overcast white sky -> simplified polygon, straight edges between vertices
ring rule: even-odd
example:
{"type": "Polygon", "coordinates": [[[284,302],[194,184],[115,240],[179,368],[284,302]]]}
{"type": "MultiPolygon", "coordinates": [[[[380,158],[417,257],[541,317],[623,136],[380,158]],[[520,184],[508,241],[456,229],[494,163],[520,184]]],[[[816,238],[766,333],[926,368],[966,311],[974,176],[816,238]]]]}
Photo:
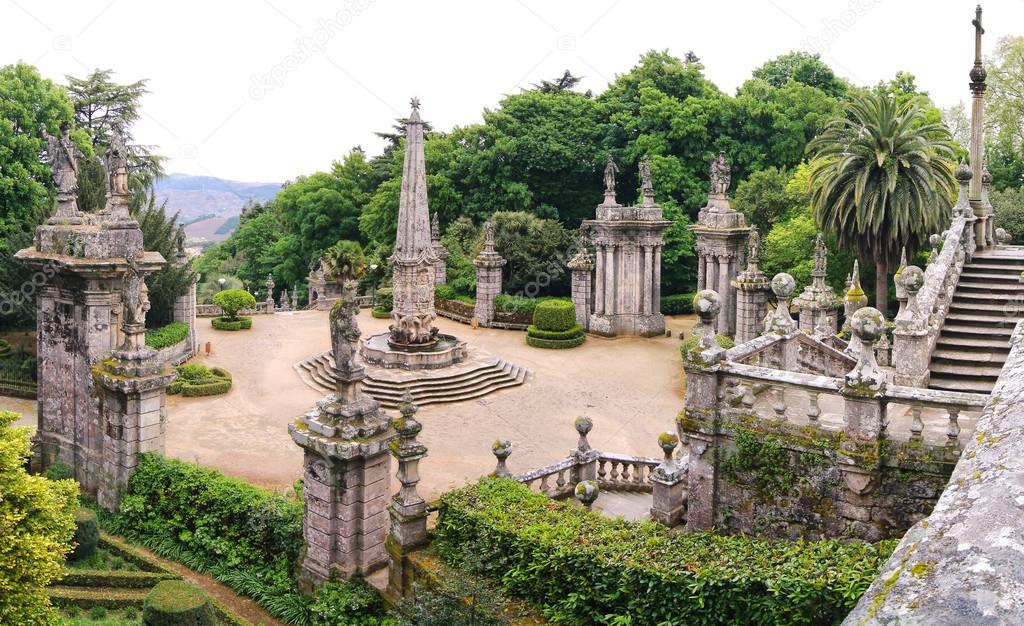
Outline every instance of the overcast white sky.
{"type": "MultiPolygon", "coordinates": [[[[872,84],[902,69],[913,73],[941,107],[967,99],[967,76],[973,57],[973,0],[716,0],[699,2],[639,0],[453,0],[449,1],[375,0],[287,2],[283,0],[140,2],[117,0],[51,2],[0,0],[0,65],[21,60],[37,65],[44,76],[63,82],[65,74],[83,76],[93,68],[113,68],[122,82],[148,77],[150,91],[135,131],[138,142],[156,145],[169,160],[166,170],[250,181],[278,182],[325,168],[357,144],[376,154],[383,145],[373,134],[407,113],[410,96],[421,98],[423,117],[442,130],[479,121],[483,107],[494,107],[501,97],[568,69],[586,78],[580,87],[600,92],[616,74],[629,70],[644,50],[665,48],[679,57],[692,48],[705,64],[708,78],[730,94],[764,61],[795,48],[819,52],[838,74],[860,84],[872,84]]],[[[1024,0],[990,0],[985,3],[986,53],[1002,35],[1024,33],[1024,0]]]]}

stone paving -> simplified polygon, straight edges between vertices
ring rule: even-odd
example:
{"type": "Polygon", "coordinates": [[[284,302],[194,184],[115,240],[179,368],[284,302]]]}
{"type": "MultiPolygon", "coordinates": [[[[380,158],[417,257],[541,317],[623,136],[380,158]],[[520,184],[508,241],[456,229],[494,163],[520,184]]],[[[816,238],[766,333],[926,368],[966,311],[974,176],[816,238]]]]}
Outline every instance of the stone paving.
{"type": "MultiPolygon", "coordinates": [[[[425,426],[419,439],[429,447],[429,455],[421,464],[420,492],[428,499],[494,469],[491,445],[496,438],[508,438],[516,445],[509,464],[513,471],[524,471],[560,460],[577,442],[572,419],[581,413],[591,416],[596,426],[589,439],[595,448],[616,453],[658,456],[657,437],[660,432],[674,429],[674,419],[683,406],[684,379],[680,362],[678,330],[689,331],[695,321],[690,315],[667,319],[673,337],[605,339],[591,336],[581,347],[568,350],[540,350],[525,345],[523,332],[472,328],[444,319],[436,320],[441,332],[453,334],[496,355],[527,367],[534,373],[533,381],[475,401],[423,407],[417,416],[425,426]]],[[[201,323],[199,329],[200,346],[211,341],[212,354],[201,353],[193,362],[224,367],[233,373],[234,387],[227,395],[207,398],[168,397],[167,454],[212,467],[265,487],[285,488],[301,475],[302,453],[288,438],[287,423],[308,410],[324,395],[309,388],[292,369],[293,364],[330,346],[326,311],[304,311],[255,317],[252,331],[219,332],[201,323]]],[[[365,308],[358,316],[363,336],[384,332],[391,320],[373,319],[365,308]]]]}

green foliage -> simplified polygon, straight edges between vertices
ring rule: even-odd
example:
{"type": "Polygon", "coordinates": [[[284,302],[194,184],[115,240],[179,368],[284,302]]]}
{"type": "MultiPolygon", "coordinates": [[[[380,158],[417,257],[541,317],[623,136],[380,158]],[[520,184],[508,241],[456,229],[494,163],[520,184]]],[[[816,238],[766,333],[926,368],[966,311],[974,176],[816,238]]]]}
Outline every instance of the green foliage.
{"type": "Polygon", "coordinates": [[[1011,188],[1001,191],[994,190],[990,192],[990,199],[995,210],[995,220],[997,227],[1004,228],[1012,238],[1012,244],[1024,244],[1024,187],[1015,188],[1011,188]]]}
{"type": "Polygon", "coordinates": [[[384,287],[376,290],[375,299],[376,308],[386,313],[390,313],[393,307],[393,289],[390,287],[384,287]]]}
{"type": "Polygon", "coordinates": [[[446,559],[458,561],[461,546],[474,543],[487,558],[481,564],[483,571],[509,593],[532,602],[554,623],[581,626],[587,624],[838,624],[855,605],[893,549],[895,542],[871,544],[832,541],[774,541],[700,533],[675,533],[652,521],[636,522],[606,518],[565,503],[557,503],[514,482],[502,479],[484,479],[480,483],[447,493],[442,498],[436,545],[446,559]]]}
{"type": "Polygon", "coordinates": [[[44,476],[48,479],[54,481],[71,479],[73,476],[72,468],[67,464],[61,461],[57,461],[49,465],[44,472],[44,476]]]}
{"type": "Polygon", "coordinates": [[[68,558],[72,561],[79,561],[89,557],[95,553],[99,540],[99,524],[96,513],[86,508],[78,508],[74,514],[75,528],[72,540],[74,548],[68,558]]]}
{"type": "Polygon", "coordinates": [[[533,325],[528,326],[527,332],[529,337],[551,340],[558,340],[575,339],[583,333],[582,325],[576,324],[564,331],[549,331],[540,329],[533,325]]]}
{"type": "Polygon", "coordinates": [[[378,592],[361,581],[344,582],[330,581],[323,584],[316,593],[310,607],[313,626],[375,626],[394,625],[394,621],[389,618],[382,618],[384,611],[384,605],[378,592]]]}
{"type": "Polygon", "coordinates": [[[52,481],[44,477],[29,475],[25,469],[25,462],[30,454],[29,428],[11,426],[19,415],[0,410],[0,534],[3,538],[0,553],[0,624],[47,625],[60,623],[56,612],[51,608],[44,588],[61,577],[65,558],[71,548],[71,539],[75,529],[74,512],[77,505],[78,485],[72,480],[52,481]]]}
{"type": "Polygon", "coordinates": [[[215,626],[216,622],[213,607],[205,591],[193,584],[180,580],[169,580],[158,583],[146,597],[143,609],[143,625],[148,626],[215,626]]]}
{"type": "Polygon", "coordinates": [[[575,313],[575,307],[571,301],[559,300],[547,300],[537,304],[533,316],[533,325],[538,329],[548,331],[567,331],[576,324],[575,313]]]}
{"type": "Polygon", "coordinates": [[[331,272],[339,279],[345,281],[361,276],[365,270],[368,264],[363,249],[357,241],[341,240],[336,243],[326,250],[323,255],[326,260],[331,272]]]}
{"type": "Polygon", "coordinates": [[[660,301],[660,310],[662,314],[667,315],[691,314],[694,312],[693,305],[694,292],[687,293],[675,294],[662,297],[660,301]]]}
{"type": "Polygon", "coordinates": [[[187,338],[191,327],[186,322],[172,322],[166,326],[146,331],[145,338],[146,345],[155,349],[160,349],[177,344],[187,338]]]}
{"type": "Polygon", "coordinates": [[[232,331],[243,330],[249,330],[252,326],[252,317],[240,316],[233,320],[227,317],[219,317],[211,318],[211,323],[212,327],[218,330],[232,331]]]}
{"type": "Polygon", "coordinates": [[[378,319],[391,319],[391,311],[387,311],[382,309],[378,307],[371,308],[371,316],[378,319]]]}
{"type": "Polygon", "coordinates": [[[842,96],[847,91],[847,86],[843,80],[836,77],[830,67],[820,60],[820,54],[812,54],[802,51],[794,51],[782,55],[764,64],[753,72],[753,78],[764,80],[775,87],[782,87],[792,80],[818,89],[833,96],[842,96]]]}
{"type": "Polygon", "coordinates": [[[454,287],[449,284],[440,284],[435,286],[435,299],[462,302],[468,304],[475,304],[475,298],[471,296],[460,294],[454,287]]]}
{"type": "Polygon", "coordinates": [[[998,40],[992,58],[987,58],[988,84],[985,107],[986,132],[986,164],[993,176],[994,189],[1018,188],[1024,185],[1024,89],[1024,36],[1006,36],[998,40]]]}
{"type": "Polygon", "coordinates": [[[218,395],[225,393],[231,389],[232,379],[230,372],[218,367],[209,368],[200,364],[186,364],[177,367],[178,378],[169,385],[168,394],[180,394],[187,397],[218,395]]]}
{"type": "Polygon", "coordinates": [[[233,321],[237,319],[237,315],[240,310],[253,308],[257,305],[255,299],[249,292],[238,289],[226,289],[215,294],[213,298],[213,303],[221,308],[228,318],[233,321]]]}
{"type": "Polygon", "coordinates": [[[526,343],[532,347],[547,349],[567,349],[576,347],[582,344],[586,340],[586,336],[581,330],[575,337],[567,339],[548,339],[537,337],[527,334],[526,339],[526,343]]]}
{"type": "Polygon", "coordinates": [[[151,306],[146,318],[147,327],[156,328],[171,323],[173,319],[174,305],[177,298],[189,290],[195,277],[190,266],[179,266],[172,261],[177,253],[176,236],[177,229],[176,220],[178,214],[167,216],[164,204],[157,205],[152,187],[140,187],[141,183],[135,183],[132,193],[133,213],[139,224],[143,234],[143,243],[146,250],[159,252],[168,261],[158,270],[146,276],[146,280],[151,306]]]}
{"type": "Polygon", "coordinates": [[[793,212],[806,206],[805,194],[799,194],[795,197],[787,191],[787,185],[793,177],[792,172],[774,167],[754,172],[738,186],[732,202],[733,208],[744,212],[749,222],[757,227],[762,234],[767,232],[771,227],[793,212]]]}
{"type": "Polygon", "coordinates": [[[759,488],[771,492],[787,489],[794,484],[794,475],[789,462],[789,455],[779,438],[740,428],[734,432],[734,450],[726,454],[721,463],[723,474],[731,480],[737,480],[739,472],[747,472],[752,474],[759,488]]]}
{"type": "MultiPolygon", "coordinates": [[[[810,207],[806,205],[773,227],[764,239],[760,268],[770,278],[781,271],[791,274],[799,286],[805,286],[811,282],[811,272],[814,268],[814,242],[818,231],[810,207]]],[[[829,254],[826,280],[838,296],[844,292],[846,277],[852,269],[854,257],[850,249],[839,247],[832,235],[826,235],[825,240],[829,254]]],[[[868,284],[867,279],[872,275],[871,268],[861,264],[861,284],[868,284]]]]}
{"type": "Polygon", "coordinates": [[[412,597],[406,598],[397,606],[401,626],[505,626],[513,623],[508,616],[507,602],[497,587],[476,573],[480,571],[478,564],[483,556],[471,546],[463,546],[459,560],[462,566],[450,569],[443,564],[429,571],[429,583],[416,585],[412,597]]]}
{"type": "MultiPolygon", "coordinates": [[[[680,346],[680,351],[685,360],[687,354],[694,352],[699,346],[699,337],[692,335],[683,340],[680,346]]],[[[720,334],[715,336],[715,341],[720,348],[728,350],[736,345],[734,340],[730,336],[720,334]]]]}

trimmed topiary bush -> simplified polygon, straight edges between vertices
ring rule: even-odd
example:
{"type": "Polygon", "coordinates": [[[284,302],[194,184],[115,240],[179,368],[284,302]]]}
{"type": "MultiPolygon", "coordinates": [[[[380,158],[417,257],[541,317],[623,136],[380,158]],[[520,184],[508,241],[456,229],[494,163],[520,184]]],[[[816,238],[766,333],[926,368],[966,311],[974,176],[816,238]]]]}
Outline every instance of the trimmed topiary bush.
{"type": "Polygon", "coordinates": [[[578,324],[574,324],[569,330],[563,331],[551,331],[539,329],[534,325],[530,325],[527,330],[528,336],[539,339],[554,340],[560,340],[575,339],[584,333],[582,326],[578,324]]]}
{"type": "Polygon", "coordinates": [[[185,364],[177,367],[178,377],[168,388],[168,394],[180,394],[186,397],[193,397],[223,394],[230,390],[232,383],[232,376],[228,371],[218,367],[209,368],[199,364],[185,364]]]}
{"type": "Polygon", "coordinates": [[[375,318],[382,319],[389,319],[391,316],[391,312],[376,307],[371,310],[371,316],[375,318]]]}
{"type": "Polygon", "coordinates": [[[158,583],[145,598],[143,612],[143,625],[148,626],[216,626],[215,614],[209,598],[201,588],[182,580],[170,580],[158,583]]]}
{"type": "Polygon", "coordinates": [[[185,340],[188,336],[190,328],[188,324],[183,322],[173,322],[163,327],[146,331],[145,336],[145,341],[146,345],[155,349],[161,349],[178,343],[185,340]]]}
{"type": "Polygon", "coordinates": [[[211,319],[211,325],[216,329],[229,331],[246,330],[252,328],[252,317],[240,316],[232,320],[227,317],[216,317],[211,319]]]}
{"type": "Polygon", "coordinates": [[[71,467],[67,464],[63,462],[57,461],[48,466],[44,471],[44,475],[47,479],[54,480],[61,480],[70,479],[74,476],[71,467]]]}
{"type": "Polygon", "coordinates": [[[585,341],[586,335],[581,331],[579,335],[573,338],[557,340],[551,339],[544,339],[527,335],[526,340],[527,344],[533,347],[548,349],[564,349],[577,347],[585,341]]]}
{"type": "Polygon", "coordinates": [[[227,318],[234,321],[238,316],[238,312],[244,309],[253,309],[256,305],[255,298],[247,291],[240,289],[227,289],[216,293],[213,297],[213,303],[221,308],[227,318]]]}
{"type": "Polygon", "coordinates": [[[533,316],[533,325],[540,330],[549,331],[566,331],[570,329],[576,324],[575,313],[575,307],[571,301],[561,300],[547,300],[537,304],[533,316]]]}
{"type": "Polygon", "coordinates": [[[72,561],[80,560],[88,557],[95,553],[99,540],[99,526],[97,516],[94,511],[84,508],[78,508],[75,513],[75,519],[76,529],[72,540],[74,547],[68,558],[72,561]]]}

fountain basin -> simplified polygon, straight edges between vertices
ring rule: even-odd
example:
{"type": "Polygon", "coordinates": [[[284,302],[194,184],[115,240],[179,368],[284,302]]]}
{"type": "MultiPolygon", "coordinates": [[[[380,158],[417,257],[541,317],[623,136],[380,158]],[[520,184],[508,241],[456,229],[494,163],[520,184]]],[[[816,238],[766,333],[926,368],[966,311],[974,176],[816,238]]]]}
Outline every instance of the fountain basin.
{"type": "Polygon", "coordinates": [[[392,345],[389,340],[390,332],[368,336],[361,342],[360,355],[366,363],[385,368],[418,369],[435,369],[447,367],[460,362],[466,358],[467,350],[466,343],[453,335],[438,334],[433,344],[412,346],[408,348],[392,345]]]}

